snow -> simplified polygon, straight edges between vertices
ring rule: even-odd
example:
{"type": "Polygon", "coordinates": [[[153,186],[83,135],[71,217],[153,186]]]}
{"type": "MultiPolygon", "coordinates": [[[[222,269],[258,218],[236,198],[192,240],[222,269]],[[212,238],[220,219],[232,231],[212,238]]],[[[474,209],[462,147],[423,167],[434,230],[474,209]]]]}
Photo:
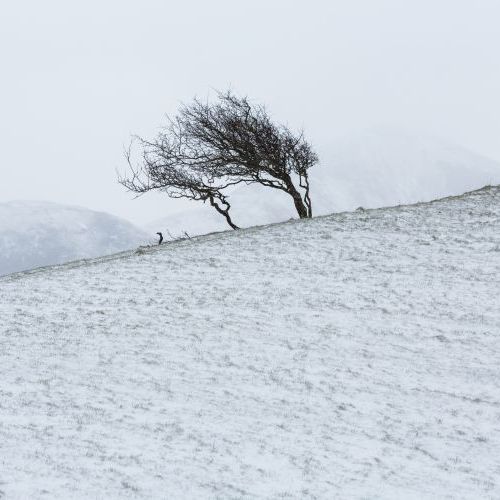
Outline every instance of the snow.
{"type": "Polygon", "coordinates": [[[426,204],[352,212],[196,238],[93,260],[0,277],[0,489],[8,499],[43,498],[440,498],[500,498],[500,318],[500,186],[426,204]]]}
{"type": "MultiPolygon", "coordinates": [[[[311,169],[311,187],[314,215],[324,215],[341,211],[352,211],[359,207],[374,208],[428,201],[477,189],[483,186],[500,183],[500,163],[443,140],[408,131],[379,128],[332,140],[324,151],[320,151],[321,164],[311,169]]],[[[234,222],[241,227],[246,227],[288,220],[297,216],[289,196],[281,192],[257,186],[236,189],[230,197],[234,222]]],[[[193,209],[168,216],[145,226],[149,232],[168,231],[175,237],[187,231],[190,236],[229,229],[225,221],[211,206],[193,203],[193,209]]]]}
{"type": "Polygon", "coordinates": [[[106,213],[92,211],[84,208],[45,202],[16,201],[0,203],[0,275],[41,266],[60,263],[74,259],[89,258],[132,248],[148,240],[148,234],[124,220],[106,213]]]}

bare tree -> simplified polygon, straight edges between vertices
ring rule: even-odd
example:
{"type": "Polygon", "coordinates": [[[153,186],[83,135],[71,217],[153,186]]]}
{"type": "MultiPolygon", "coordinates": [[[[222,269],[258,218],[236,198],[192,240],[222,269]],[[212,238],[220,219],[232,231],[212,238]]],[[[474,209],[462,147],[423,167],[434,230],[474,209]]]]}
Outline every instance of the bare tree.
{"type": "Polygon", "coordinates": [[[240,183],[251,184],[255,183],[283,191],[292,197],[295,208],[300,218],[307,218],[312,216],[308,171],[319,159],[301,132],[297,134],[292,133],[286,126],[273,123],[264,106],[252,104],[246,97],[241,98],[228,92],[219,94],[217,103],[202,102],[196,98],[190,105],[183,105],[175,118],[168,118],[168,125],[151,141],[137,137],[141,150],[140,161],[133,163],[130,148],[126,155],[129,167],[129,175],[119,177],[119,182],[129,190],[139,195],[152,190],[165,191],[170,197],[183,197],[210,203],[226,220],[232,229],[237,229],[229,214],[228,189],[240,183]]]}

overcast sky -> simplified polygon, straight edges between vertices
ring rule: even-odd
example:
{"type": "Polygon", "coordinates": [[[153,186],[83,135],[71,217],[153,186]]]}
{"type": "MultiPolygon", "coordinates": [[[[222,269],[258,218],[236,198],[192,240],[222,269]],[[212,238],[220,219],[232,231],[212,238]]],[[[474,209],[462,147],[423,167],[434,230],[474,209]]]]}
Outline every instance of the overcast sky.
{"type": "Polygon", "coordinates": [[[136,201],[116,183],[115,168],[124,169],[122,151],[133,132],[150,138],[164,121],[164,113],[175,113],[179,103],[226,87],[265,103],[279,120],[304,129],[320,152],[327,151],[332,137],[381,123],[420,129],[451,140],[500,161],[500,2],[496,0],[326,0],[178,1],[140,0],[30,1],[17,0],[0,6],[0,135],[1,155],[0,200],[35,199],[76,204],[117,214],[140,224],[181,208],[163,196],[146,196],[136,201]]]}

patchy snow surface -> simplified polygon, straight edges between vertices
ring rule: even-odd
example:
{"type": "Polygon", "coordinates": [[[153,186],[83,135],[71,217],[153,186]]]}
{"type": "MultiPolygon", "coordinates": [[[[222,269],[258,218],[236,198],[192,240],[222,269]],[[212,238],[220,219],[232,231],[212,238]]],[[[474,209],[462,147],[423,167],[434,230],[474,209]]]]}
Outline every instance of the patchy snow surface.
{"type": "Polygon", "coordinates": [[[431,203],[348,213],[191,239],[99,259],[0,278],[0,489],[7,499],[66,498],[500,498],[500,187],[431,203]]]}
{"type": "Polygon", "coordinates": [[[148,235],[128,222],[115,216],[78,207],[61,205],[47,202],[16,201],[14,202],[0,203],[0,275],[45,265],[55,264],[76,259],[94,257],[132,248],[148,240],[148,235]]]}
{"type": "MultiPolygon", "coordinates": [[[[500,164],[466,149],[435,138],[406,132],[383,129],[365,132],[332,141],[327,151],[320,152],[321,164],[311,169],[311,186],[314,215],[323,215],[341,211],[350,211],[359,207],[372,208],[428,201],[477,189],[485,185],[500,183],[500,164]]],[[[230,198],[234,222],[241,227],[247,227],[281,221],[297,217],[290,197],[284,193],[259,186],[237,188],[230,198]]],[[[186,231],[191,235],[201,234],[228,229],[227,223],[211,206],[193,203],[193,209],[168,216],[146,226],[151,233],[161,230],[167,234],[167,230],[175,237],[186,231]]]]}

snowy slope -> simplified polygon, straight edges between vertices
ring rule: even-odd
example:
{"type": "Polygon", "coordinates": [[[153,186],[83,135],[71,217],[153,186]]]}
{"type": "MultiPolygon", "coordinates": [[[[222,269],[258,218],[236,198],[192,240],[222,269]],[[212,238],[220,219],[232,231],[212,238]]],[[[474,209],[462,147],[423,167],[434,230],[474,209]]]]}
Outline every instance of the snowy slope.
{"type": "Polygon", "coordinates": [[[196,238],[105,258],[0,278],[0,489],[7,499],[44,498],[312,498],[457,499],[500,498],[500,187],[432,203],[356,212],[196,238]]]}
{"type": "Polygon", "coordinates": [[[115,216],[78,207],[68,206],[45,202],[17,201],[15,202],[0,203],[0,275],[44,265],[54,264],[81,258],[94,257],[132,248],[147,240],[148,235],[128,222],[115,216]]]}
{"type": "MultiPolygon", "coordinates": [[[[486,185],[500,183],[500,163],[481,156],[461,147],[433,138],[406,132],[385,129],[365,132],[332,141],[327,150],[320,152],[322,163],[311,170],[311,185],[315,215],[323,215],[340,211],[354,210],[358,207],[372,208],[427,201],[476,189],[486,185]]],[[[231,195],[235,222],[242,227],[246,227],[297,218],[292,203],[286,194],[255,186],[240,188],[231,195]]],[[[229,229],[224,219],[210,207],[193,203],[193,209],[166,217],[147,225],[148,231],[169,230],[174,237],[186,231],[192,235],[229,229]]]]}

